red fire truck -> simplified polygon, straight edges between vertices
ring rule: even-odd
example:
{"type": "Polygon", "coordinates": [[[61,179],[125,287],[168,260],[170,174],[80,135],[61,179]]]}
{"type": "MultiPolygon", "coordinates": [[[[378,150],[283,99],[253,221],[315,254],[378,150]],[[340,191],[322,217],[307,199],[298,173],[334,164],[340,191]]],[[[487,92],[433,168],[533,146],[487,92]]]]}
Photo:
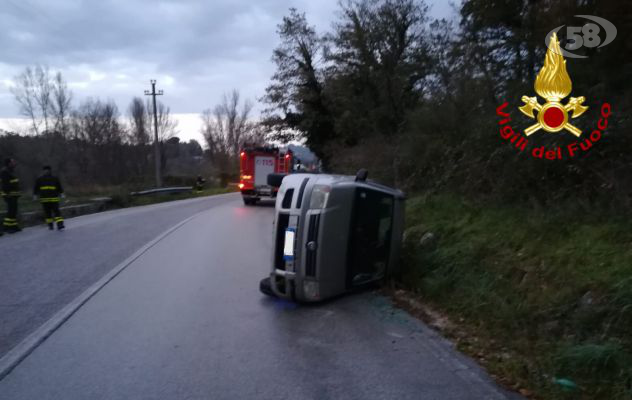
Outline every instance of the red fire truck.
{"type": "Polygon", "coordinates": [[[278,187],[273,187],[268,185],[267,180],[268,175],[272,173],[288,174],[292,171],[293,157],[291,150],[281,150],[275,147],[246,147],[241,150],[240,155],[240,179],[239,188],[242,194],[243,200],[245,205],[253,205],[263,197],[276,197],[278,187]]]}

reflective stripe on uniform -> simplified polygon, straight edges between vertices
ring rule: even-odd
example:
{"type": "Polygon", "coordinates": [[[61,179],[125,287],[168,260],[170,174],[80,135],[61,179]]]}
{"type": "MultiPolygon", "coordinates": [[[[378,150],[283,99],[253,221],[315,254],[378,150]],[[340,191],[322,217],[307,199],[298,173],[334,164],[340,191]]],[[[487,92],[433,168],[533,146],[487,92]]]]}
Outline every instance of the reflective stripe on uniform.
{"type": "Polygon", "coordinates": [[[18,183],[19,181],[20,180],[16,178],[9,181],[11,183],[18,183]]]}
{"type": "Polygon", "coordinates": [[[16,222],[7,221],[6,218],[3,223],[4,226],[7,227],[17,226],[19,224],[16,222]]]}
{"type": "Polygon", "coordinates": [[[53,221],[53,218],[46,218],[45,221],[48,225],[49,224],[53,223],[54,219],[53,221]]]}
{"type": "Polygon", "coordinates": [[[48,190],[57,190],[57,187],[55,186],[43,186],[39,187],[40,192],[41,191],[48,190]]]}
{"type": "Polygon", "coordinates": [[[62,222],[65,220],[61,217],[56,217],[55,220],[55,222],[62,222]]]}
{"type": "Polygon", "coordinates": [[[57,198],[40,198],[40,202],[44,203],[48,203],[59,202],[60,200],[60,199],[56,197],[57,198]]]}

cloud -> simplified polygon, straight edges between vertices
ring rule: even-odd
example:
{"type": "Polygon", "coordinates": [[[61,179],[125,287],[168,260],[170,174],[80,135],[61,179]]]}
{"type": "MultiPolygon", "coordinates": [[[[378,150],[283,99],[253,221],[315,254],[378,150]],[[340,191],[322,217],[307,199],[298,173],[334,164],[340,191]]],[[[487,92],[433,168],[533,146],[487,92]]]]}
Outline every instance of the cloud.
{"type": "Polygon", "coordinates": [[[0,66],[0,117],[16,117],[18,112],[6,82],[27,67],[37,64],[49,65],[52,71],[61,71],[74,93],[75,105],[87,96],[114,100],[123,112],[133,96],[143,96],[144,90],[149,89],[149,79],[156,79],[158,88],[165,91],[161,100],[176,113],[198,113],[217,104],[223,93],[237,87],[244,98],[255,100],[262,96],[274,69],[270,59],[273,49],[278,43],[276,27],[291,6],[306,12],[308,20],[320,31],[328,30],[336,16],[337,0],[212,0],[148,0],[144,1],[112,0],[87,1],[79,0],[5,0],[0,3],[0,25],[5,33],[0,39],[3,56],[0,66]]]}

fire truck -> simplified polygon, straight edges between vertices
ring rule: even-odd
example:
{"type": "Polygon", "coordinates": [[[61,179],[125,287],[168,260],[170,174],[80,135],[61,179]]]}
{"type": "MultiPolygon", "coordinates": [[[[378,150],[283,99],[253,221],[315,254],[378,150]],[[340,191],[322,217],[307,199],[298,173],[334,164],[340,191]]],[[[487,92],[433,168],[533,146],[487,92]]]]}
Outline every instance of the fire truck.
{"type": "Polygon", "coordinates": [[[275,198],[279,188],[268,185],[268,175],[273,173],[278,174],[288,174],[292,172],[293,158],[293,154],[291,150],[281,150],[275,147],[245,147],[240,152],[240,180],[239,187],[245,205],[254,205],[263,197],[275,198]]]}

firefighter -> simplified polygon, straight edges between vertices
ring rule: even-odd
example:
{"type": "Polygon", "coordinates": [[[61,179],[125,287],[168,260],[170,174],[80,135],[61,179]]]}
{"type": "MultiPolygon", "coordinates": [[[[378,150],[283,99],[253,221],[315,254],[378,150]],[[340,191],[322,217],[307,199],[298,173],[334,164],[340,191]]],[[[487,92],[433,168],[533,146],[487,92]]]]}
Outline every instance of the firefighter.
{"type": "Polygon", "coordinates": [[[206,182],[205,179],[203,179],[201,175],[198,175],[197,179],[196,180],[196,189],[197,193],[201,193],[202,192],[204,183],[206,182]]]}
{"type": "Polygon", "coordinates": [[[52,175],[52,170],[50,166],[43,166],[43,174],[36,180],[33,192],[33,199],[35,200],[39,199],[42,205],[45,218],[45,220],[50,230],[54,230],[54,223],[56,223],[58,230],[62,230],[65,228],[64,221],[59,208],[60,198],[65,198],[63,188],[58,178],[52,175]]]}
{"type": "Polygon", "coordinates": [[[17,163],[14,159],[10,158],[5,160],[3,170],[0,172],[1,186],[0,192],[7,205],[7,211],[3,221],[3,227],[6,232],[11,233],[19,232],[21,229],[18,224],[17,218],[18,212],[18,200],[21,194],[20,191],[19,180],[15,175],[15,170],[17,163]]]}

